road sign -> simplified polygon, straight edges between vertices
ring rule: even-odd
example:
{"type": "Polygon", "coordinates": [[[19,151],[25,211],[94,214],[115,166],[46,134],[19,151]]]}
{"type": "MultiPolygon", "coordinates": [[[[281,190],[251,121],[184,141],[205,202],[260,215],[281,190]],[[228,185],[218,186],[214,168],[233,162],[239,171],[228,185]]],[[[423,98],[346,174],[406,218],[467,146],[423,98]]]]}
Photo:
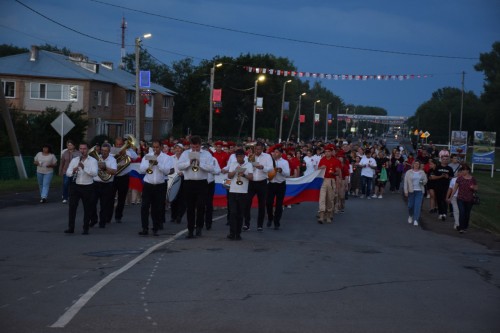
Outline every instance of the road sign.
{"type": "Polygon", "coordinates": [[[67,134],[75,125],[67,115],[64,112],[52,122],[51,125],[58,133],[58,134],[63,136],[67,134]]]}

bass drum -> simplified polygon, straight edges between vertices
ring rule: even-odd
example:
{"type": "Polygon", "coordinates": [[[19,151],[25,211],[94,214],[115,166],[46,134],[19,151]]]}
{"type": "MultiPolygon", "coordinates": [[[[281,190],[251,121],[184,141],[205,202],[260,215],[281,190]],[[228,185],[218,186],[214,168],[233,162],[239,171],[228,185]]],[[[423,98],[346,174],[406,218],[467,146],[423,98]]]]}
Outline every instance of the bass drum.
{"type": "Polygon", "coordinates": [[[181,186],[182,180],[182,179],[179,175],[175,174],[176,175],[170,175],[168,180],[167,187],[167,197],[166,199],[170,202],[174,201],[178,194],[181,186]]]}

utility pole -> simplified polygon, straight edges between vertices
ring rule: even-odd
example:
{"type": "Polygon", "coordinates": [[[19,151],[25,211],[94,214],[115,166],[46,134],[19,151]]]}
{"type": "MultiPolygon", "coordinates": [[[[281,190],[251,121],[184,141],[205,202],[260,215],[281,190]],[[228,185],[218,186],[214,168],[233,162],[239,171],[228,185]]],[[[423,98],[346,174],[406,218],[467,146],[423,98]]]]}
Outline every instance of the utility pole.
{"type": "Polygon", "coordinates": [[[460,119],[459,130],[462,131],[462,117],[463,113],[464,97],[464,81],[465,73],[466,72],[462,71],[461,92],[461,104],[460,115],[460,119]]]}
{"type": "Polygon", "coordinates": [[[11,117],[7,105],[4,94],[3,87],[0,90],[0,107],[5,124],[8,133],[9,141],[10,141],[14,159],[16,164],[20,180],[21,179],[28,179],[21,153],[19,147],[11,117]]]}

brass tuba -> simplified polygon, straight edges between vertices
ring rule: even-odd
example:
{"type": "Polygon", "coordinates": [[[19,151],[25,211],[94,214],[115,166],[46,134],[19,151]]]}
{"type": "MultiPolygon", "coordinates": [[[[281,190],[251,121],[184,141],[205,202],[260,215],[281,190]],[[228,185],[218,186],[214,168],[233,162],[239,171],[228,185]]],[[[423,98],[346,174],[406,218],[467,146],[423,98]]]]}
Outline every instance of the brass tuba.
{"type": "MultiPolygon", "coordinates": [[[[88,151],[88,155],[92,157],[98,161],[98,165],[99,164],[105,163],[101,157],[102,156],[99,156],[96,150],[96,146],[94,146],[88,151]]],[[[107,181],[113,176],[105,171],[99,168],[98,173],[98,177],[102,180],[106,182],[107,181]]]]}
{"type": "Polygon", "coordinates": [[[131,162],[131,161],[130,157],[126,154],[126,150],[134,146],[136,147],[138,146],[138,142],[135,137],[129,134],[127,137],[127,139],[124,144],[123,147],[121,147],[119,152],[115,154],[115,158],[117,163],[117,169],[116,173],[117,175],[127,168],[131,162]]]}

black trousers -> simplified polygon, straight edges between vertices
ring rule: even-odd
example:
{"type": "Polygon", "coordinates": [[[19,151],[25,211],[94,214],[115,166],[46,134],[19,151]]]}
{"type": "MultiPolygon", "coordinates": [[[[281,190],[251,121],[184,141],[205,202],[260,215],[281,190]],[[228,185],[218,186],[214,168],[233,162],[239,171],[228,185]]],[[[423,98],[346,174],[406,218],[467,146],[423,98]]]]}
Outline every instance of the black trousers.
{"type": "Polygon", "coordinates": [[[279,227],[283,211],[283,202],[285,194],[286,188],[286,182],[279,183],[275,183],[270,182],[268,183],[267,202],[267,207],[268,221],[273,221],[275,227],[279,227]],[[275,208],[273,213],[273,204],[275,200],[275,208]]]}
{"type": "Polygon", "coordinates": [[[182,218],[185,213],[186,209],[186,205],[184,193],[184,180],[182,176],[181,177],[181,183],[178,194],[177,195],[175,199],[171,202],[170,201],[171,213],[171,220],[176,222],[177,223],[181,223],[182,218]]]}
{"type": "Polygon", "coordinates": [[[161,214],[160,216],[162,225],[165,224],[166,220],[166,197],[168,186],[168,179],[165,179],[165,185],[163,188],[163,192],[161,195],[163,199],[162,204],[161,214]]]}
{"type": "Polygon", "coordinates": [[[208,183],[207,194],[207,199],[205,209],[205,225],[207,229],[210,229],[212,225],[213,213],[213,199],[215,191],[215,181],[208,183]]]}
{"type": "Polygon", "coordinates": [[[436,200],[438,207],[438,215],[447,214],[448,205],[446,201],[446,197],[448,189],[448,187],[446,186],[439,185],[435,187],[435,194],[436,200]]]}
{"type": "Polygon", "coordinates": [[[145,182],[143,188],[142,196],[141,215],[141,222],[143,231],[147,231],[149,224],[149,215],[151,212],[151,217],[153,224],[153,231],[159,230],[162,222],[161,217],[163,207],[163,203],[166,198],[161,196],[164,192],[165,183],[157,184],[150,184],[145,182]]]}
{"type": "Polygon", "coordinates": [[[267,184],[267,180],[263,180],[261,181],[250,181],[248,190],[247,199],[247,205],[245,209],[245,224],[248,228],[250,226],[251,214],[251,208],[253,199],[255,195],[257,195],[258,201],[258,208],[257,227],[263,227],[263,225],[266,209],[266,202],[268,185],[267,184]]]}
{"type": "Polygon", "coordinates": [[[239,236],[241,233],[243,221],[243,217],[247,203],[247,193],[229,193],[228,200],[228,206],[231,207],[230,230],[230,234],[234,236],[239,236]]]}
{"type": "Polygon", "coordinates": [[[95,193],[93,206],[94,210],[91,217],[91,223],[94,224],[98,222],[100,226],[104,226],[106,223],[110,223],[112,217],[114,205],[113,186],[113,182],[106,183],[102,182],[94,182],[94,189],[95,193]],[[97,213],[97,204],[99,201],[99,216],[97,213]]]}
{"type": "Polygon", "coordinates": [[[187,225],[189,233],[193,233],[195,228],[199,229],[203,228],[205,215],[205,209],[207,197],[208,188],[208,184],[207,180],[184,180],[184,193],[186,202],[187,214],[187,225]]]}
{"type": "Polygon", "coordinates": [[[121,220],[123,216],[123,213],[125,202],[129,187],[129,174],[122,176],[115,176],[113,184],[114,185],[113,198],[118,193],[118,197],[117,204],[115,210],[115,220],[121,220]]]}
{"type": "Polygon", "coordinates": [[[95,209],[93,205],[95,201],[94,197],[95,193],[94,188],[94,184],[86,185],[80,185],[73,183],[70,184],[69,209],[69,217],[68,224],[69,230],[74,231],[75,225],[76,214],[80,199],[81,199],[84,209],[83,230],[88,232],[91,216],[95,209]]]}

